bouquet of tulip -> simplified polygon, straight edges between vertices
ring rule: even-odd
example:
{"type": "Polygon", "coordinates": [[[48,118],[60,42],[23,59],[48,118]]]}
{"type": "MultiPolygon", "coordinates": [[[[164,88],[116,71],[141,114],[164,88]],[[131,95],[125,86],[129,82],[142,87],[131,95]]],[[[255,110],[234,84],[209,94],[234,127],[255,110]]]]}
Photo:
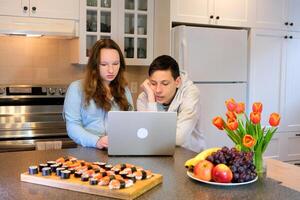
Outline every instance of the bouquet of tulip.
{"type": "Polygon", "coordinates": [[[215,117],[213,120],[213,124],[220,130],[225,130],[227,134],[230,138],[235,144],[236,148],[246,152],[251,151],[254,153],[254,161],[256,168],[257,173],[259,174],[263,172],[263,158],[262,156],[266,149],[272,137],[276,131],[280,121],[280,115],[277,113],[272,113],[269,118],[269,123],[272,127],[262,127],[260,123],[261,119],[261,115],[263,107],[262,103],[258,102],[253,103],[252,107],[252,111],[250,114],[250,121],[245,111],[245,104],[242,102],[235,102],[235,100],[231,98],[225,102],[227,109],[226,115],[227,117],[226,121],[220,116],[215,117]]]}

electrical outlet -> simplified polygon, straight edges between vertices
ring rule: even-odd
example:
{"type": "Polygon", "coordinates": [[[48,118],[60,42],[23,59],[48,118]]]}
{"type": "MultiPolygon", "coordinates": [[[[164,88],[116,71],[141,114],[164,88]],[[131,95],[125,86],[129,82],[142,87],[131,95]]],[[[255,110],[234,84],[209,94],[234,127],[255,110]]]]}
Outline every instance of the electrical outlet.
{"type": "Polygon", "coordinates": [[[138,87],[138,83],[135,81],[134,81],[130,83],[130,89],[132,93],[137,93],[138,87]]]}

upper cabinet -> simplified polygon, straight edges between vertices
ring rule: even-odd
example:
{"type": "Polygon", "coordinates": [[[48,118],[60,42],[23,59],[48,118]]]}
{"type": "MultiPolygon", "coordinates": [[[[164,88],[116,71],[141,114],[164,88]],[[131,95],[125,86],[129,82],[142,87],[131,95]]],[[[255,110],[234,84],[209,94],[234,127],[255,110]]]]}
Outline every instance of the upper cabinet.
{"type": "Polygon", "coordinates": [[[179,0],[171,0],[171,17],[173,22],[194,23],[227,26],[250,27],[250,15],[252,7],[248,5],[249,0],[238,0],[240,1],[232,0],[187,0],[183,1],[179,0]]]}
{"type": "Polygon", "coordinates": [[[277,1],[269,0],[257,0],[252,2],[255,9],[254,22],[254,27],[259,28],[266,28],[284,30],[300,30],[300,0],[275,0],[277,1]]]}
{"type": "Polygon", "coordinates": [[[127,65],[149,65],[153,58],[153,18],[154,0],[85,0],[80,2],[80,25],[79,50],[72,58],[73,63],[83,64],[87,63],[90,50],[96,41],[103,38],[111,38],[119,45],[124,55],[127,65]]]}
{"type": "Polygon", "coordinates": [[[68,19],[72,19],[79,20],[79,0],[67,0],[63,1],[57,0],[0,0],[0,15],[19,16],[41,17],[46,18],[68,19]]]}

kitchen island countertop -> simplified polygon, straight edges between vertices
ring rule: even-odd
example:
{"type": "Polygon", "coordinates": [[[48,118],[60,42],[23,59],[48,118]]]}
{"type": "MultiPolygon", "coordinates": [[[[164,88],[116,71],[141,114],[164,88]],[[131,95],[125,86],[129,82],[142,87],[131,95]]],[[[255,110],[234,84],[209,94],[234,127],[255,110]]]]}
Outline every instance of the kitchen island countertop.
{"type": "Polygon", "coordinates": [[[69,155],[88,161],[101,161],[114,164],[126,162],[142,166],[147,169],[151,170],[155,173],[159,173],[163,175],[163,183],[142,195],[138,199],[173,199],[224,199],[228,200],[235,199],[254,199],[275,200],[282,199],[287,200],[300,199],[300,192],[291,189],[283,186],[279,182],[269,178],[260,179],[254,183],[241,186],[234,186],[226,187],[209,185],[192,180],[186,174],[186,170],[183,165],[186,160],[194,156],[196,154],[182,148],[177,148],[174,157],[108,157],[107,152],[89,148],[78,147],[74,149],[51,150],[45,151],[35,151],[4,153],[0,153],[0,158],[1,162],[0,169],[0,199],[28,199],[32,200],[41,199],[70,199],[75,200],[96,199],[108,199],[108,198],[50,187],[28,183],[20,181],[20,174],[27,171],[29,165],[35,165],[50,160],[54,160],[59,157],[69,155]]]}

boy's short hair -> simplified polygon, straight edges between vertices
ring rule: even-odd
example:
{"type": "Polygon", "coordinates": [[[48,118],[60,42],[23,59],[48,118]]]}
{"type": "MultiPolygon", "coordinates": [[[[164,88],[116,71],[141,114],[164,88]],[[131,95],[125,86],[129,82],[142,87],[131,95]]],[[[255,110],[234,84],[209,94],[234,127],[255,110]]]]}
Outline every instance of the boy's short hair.
{"type": "Polygon", "coordinates": [[[175,81],[180,75],[180,72],[178,64],[175,59],[170,56],[166,55],[162,55],[153,60],[153,61],[150,65],[148,72],[148,75],[151,76],[155,71],[162,70],[170,70],[173,78],[174,78],[175,81]]]}

